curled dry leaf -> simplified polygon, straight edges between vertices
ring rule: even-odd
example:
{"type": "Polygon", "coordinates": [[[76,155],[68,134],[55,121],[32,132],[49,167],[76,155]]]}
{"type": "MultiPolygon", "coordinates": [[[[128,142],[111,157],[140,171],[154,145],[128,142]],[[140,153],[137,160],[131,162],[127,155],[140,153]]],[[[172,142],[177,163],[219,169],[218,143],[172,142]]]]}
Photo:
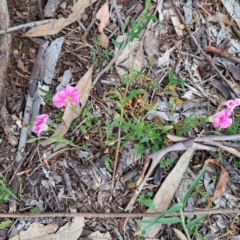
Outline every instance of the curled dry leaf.
{"type": "MultiPolygon", "coordinates": [[[[62,118],[63,122],[58,128],[57,131],[63,136],[66,134],[72,122],[81,112],[85,106],[87,102],[90,92],[91,89],[92,79],[93,65],[92,65],[87,72],[78,82],[76,86],[76,87],[80,92],[80,99],[81,107],[79,106],[75,109],[71,108],[73,107],[69,105],[65,108],[64,114],[62,118]]],[[[39,143],[43,146],[46,146],[56,141],[52,140],[46,140],[39,143]]]]}
{"type": "Polygon", "coordinates": [[[109,40],[107,36],[104,34],[103,30],[109,22],[109,15],[108,0],[107,0],[98,11],[96,15],[96,19],[100,20],[100,23],[98,29],[101,34],[100,38],[100,42],[103,47],[106,48],[108,47],[109,40]]]}
{"type": "Polygon", "coordinates": [[[210,201],[213,202],[220,197],[225,190],[226,190],[227,184],[230,178],[229,179],[229,175],[225,168],[215,159],[210,159],[206,160],[206,163],[210,163],[208,162],[218,165],[221,169],[221,174],[215,190],[214,194],[211,198],[210,201]]]}
{"type": "Polygon", "coordinates": [[[52,35],[56,34],[62,30],[65,27],[69,25],[82,17],[82,14],[86,8],[90,6],[95,2],[98,0],[87,0],[81,1],[83,0],[78,0],[78,1],[72,8],[72,13],[66,18],[61,18],[53,22],[35,27],[30,30],[26,33],[25,32],[25,36],[30,37],[36,37],[48,35],[52,35]]]}

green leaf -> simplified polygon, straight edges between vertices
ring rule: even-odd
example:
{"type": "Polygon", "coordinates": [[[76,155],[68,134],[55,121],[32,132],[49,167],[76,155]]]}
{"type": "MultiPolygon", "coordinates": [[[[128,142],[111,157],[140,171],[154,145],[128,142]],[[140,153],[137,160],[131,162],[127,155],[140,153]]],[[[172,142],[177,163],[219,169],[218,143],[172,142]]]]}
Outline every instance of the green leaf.
{"type": "Polygon", "coordinates": [[[182,203],[183,207],[185,205],[190,195],[200,180],[205,172],[205,171],[207,167],[207,163],[200,172],[198,176],[197,176],[188,190],[185,196],[183,196],[182,203]]]}
{"type": "Polygon", "coordinates": [[[129,96],[125,98],[125,99],[122,103],[122,107],[124,107],[127,102],[139,94],[141,94],[145,92],[145,90],[141,89],[137,89],[139,90],[134,90],[130,92],[129,96]]]}
{"type": "Polygon", "coordinates": [[[157,217],[150,221],[146,226],[141,229],[141,233],[145,232],[147,228],[151,227],[152,225],[156,223],[162,218],[166,215],[180,210],[182,206],[182,205],[180,202],[174,205],[169,209],[165,212],[161,214],[157,217]]]}
{"type": "Polygon", "coordinates": [[[32,138],[28,140],[27,143],[32,143],[40,139],[38,138],[32,138]]]}
{"type": "Polygon", "coordinates": [[[112,172],[111,165],[112,160],[111,160],[109,156],[107,156],[104,158],[104,162],[105,166],[109,172],[112,172]]]}
{"type": "Polygon", "coordinates": [[[206,218],[208,215],[209,214],[203,214],[205,215],[201,215],[196,218],[187,224],[186,227],[188,229],[192,228],[194,226],[202,220],[206,218]]]}
{"type": "Polygon", "coordinates": [[[31,209],[30,213],[33,214],[40,214],[41,212],[39,208],[37,207],[35,207],[31,209]]]}
{"type": "Polygon", "coordinates": [[[121,48],[123,41],[122,42],[118,42],[113,39],[112,38],[112,42],[115,46],[116,47],[119,49],[121,48]]]}
{"type": "Polygon", "coordinates": [[[0,228],[1,230],[6,228],[10,226],[9,225],[13,222],[9,219],[6,220],[0,223],[0,228]]]}
{"type": "Polygon", "coordinates": [[[152,197],[153,193],[149,192],[151,193],[149,193],[146,195],[142,194],[138,197],[137,201],[145,205],[154,211],[156,211],[156,209],[153,203],[153,200],[149,198],[152,197]]]}
{"type": "MultiPolygon", "coordinates": [[[[170,217],[168,218],[162,218],[157,221],[158,224],[173,224],[182,222],[180,217],[170,217]]],[[[141,220],[138,222],[144,223],[148,223],[152,220],[141,220]]]]}

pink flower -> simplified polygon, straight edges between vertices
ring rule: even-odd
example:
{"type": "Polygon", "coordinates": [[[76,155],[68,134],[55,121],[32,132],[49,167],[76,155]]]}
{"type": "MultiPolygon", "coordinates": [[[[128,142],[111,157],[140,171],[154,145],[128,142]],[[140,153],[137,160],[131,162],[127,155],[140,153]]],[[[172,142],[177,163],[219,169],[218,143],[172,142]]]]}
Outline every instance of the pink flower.
{"type": "Polygon", "coordinates": [[[57,108],[59,108],[63,106],[67,106],[69,104],[79,105],[80,102],[79,99],[80,92],[79,91],[76,87],[73,87],[69,85],[67,85],[65,89],[56,93],[52,100],[54,104],[57,108]]]}
{"type": "Polygon", "coordinates": [[[40,136],[42,131],[46,131],[48,128],[48,127],[47,123],[46,123],[49,117],[49,115],[47,114],[44,114],[37,116],[35,123],[34,121],[33,131],[36,133],[37,133],[38,138],[40,136]]]}
{"type": "Polygon", "coordinates": [[[223,109],[223,110],[210,117],[209,116],[209,120],[211,123],[212,121],[215,128],[218,127],[226,128],[230,126],[232,123],[232,119],[228,117],[231,115],[232,111],[230,110],[223,109]]]}
{"type": "Polygon", "coordinates": [[[227,106],[228,110],[232,110],[230,111],[232,112],[234,108],[240,105],[240,99],[237,99],[233,100],[229,100],[223,103],[223,105],[227,106]]]}

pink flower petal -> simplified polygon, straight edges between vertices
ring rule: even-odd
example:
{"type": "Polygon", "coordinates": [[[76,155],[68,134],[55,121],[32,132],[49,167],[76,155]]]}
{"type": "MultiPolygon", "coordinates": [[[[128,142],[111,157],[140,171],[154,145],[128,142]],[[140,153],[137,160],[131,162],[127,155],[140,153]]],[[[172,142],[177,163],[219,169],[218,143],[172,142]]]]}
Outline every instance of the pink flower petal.
{"type": "Polygon", "coordinates": [[[49,117],[49,115],[47,114],[44,114],[37,116],[35,123],[34,121],[33,131],[38,134],[36,135],[39,137],[41,135],[42,131],[46,131],[48,128],[48,127],[47,123],[46,123],[49,117]]]}
{"type": "Polygon", "coordinates": [[[76,87],[73,87],[69,85],[67,85],[65,89],[60,91],[56,93],[52,100],[53,100],[54,105],[59,108],[63,106],[67,106],[69,104],[79,105],[80,102],[79,99],[80,92],[79,91],[76,87]]]}
{"type": "Polygon", "coordinates": [[[234,108],[240,105],[240,99],[236,99],[234,100],[229,100],[223,103],[223,105],[227,106],[228,109],[232,111],[234,110],[234,108]]]}
{"type": "Polygon", "coordinates": [[[232,114],[231,110],[223,109],[223,110],[217,113],[211,117],[210,118],[213,122],[214,127],[220,127],[225,128],[229,127],[232,123],[232,119],[228,117],[232,114]]]}

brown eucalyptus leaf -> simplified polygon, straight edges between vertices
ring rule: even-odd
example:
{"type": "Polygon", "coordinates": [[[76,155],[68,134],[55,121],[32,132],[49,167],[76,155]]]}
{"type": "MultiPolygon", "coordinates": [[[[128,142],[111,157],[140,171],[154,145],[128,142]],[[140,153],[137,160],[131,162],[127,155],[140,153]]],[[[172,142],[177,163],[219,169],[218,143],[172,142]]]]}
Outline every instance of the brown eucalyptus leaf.
{"type": "Polygon", "coordinates": [[[109,15],[108,0],[107,0],[98,11],[96,15],[96,19],[100,20],[100,23],[98,29],[101,34],[100,38],[100,42],[103,47],[106,48],[108,47],[108,43],[109,43],[108,37],[104,34],[103,30],[107,25],[109,22],[109,15]]]}
{"type": "MultiPolygon", "coordinates": [[[[80,92],[80,99],[81,107],[79,106],[73,109],[72,105],[68,105],[65,109],[64,114],[62,118],[63,122],[56,131],[60,133],[63,137],[66,134],[73,120],[77,119],[76,118],[81,112],[85,106],[88,100],[90,93],[92,81],[93,64],[86,73],[78,82],[76,86],[80,92]]],[[[39,142],[42,146],[46,146],[56,141],[54,140],[47,140],[39,142]]]]}
{"type": "Polygon", "coordinates": [[[226,189],[229,179],[229,175],[225,168],[215,159],[209,159],[205,162],[207,163],[211,162],[211,163],[215,164],[220,167],[221,171],[221,172],[218,183],[217,184],[214,194],[211,198],[210,201],[213,202],[219,198],[226,189]]]}
{"type": "Polygon", "coordinates": [[[59,32],[65,27],[69,25],[82,17],[82,14],[86,8],[92,5],[93,3],[97,1],[98,0],[87,0],[81,1],[83,0],[78,0],[78,1],[72,8],[72,13],[66,18],[61,18],[53,22],[35,27],[25,33],[25,36],[30,37],[36,37],[48,35],[53,35],[58,33],[59,32]]]}

